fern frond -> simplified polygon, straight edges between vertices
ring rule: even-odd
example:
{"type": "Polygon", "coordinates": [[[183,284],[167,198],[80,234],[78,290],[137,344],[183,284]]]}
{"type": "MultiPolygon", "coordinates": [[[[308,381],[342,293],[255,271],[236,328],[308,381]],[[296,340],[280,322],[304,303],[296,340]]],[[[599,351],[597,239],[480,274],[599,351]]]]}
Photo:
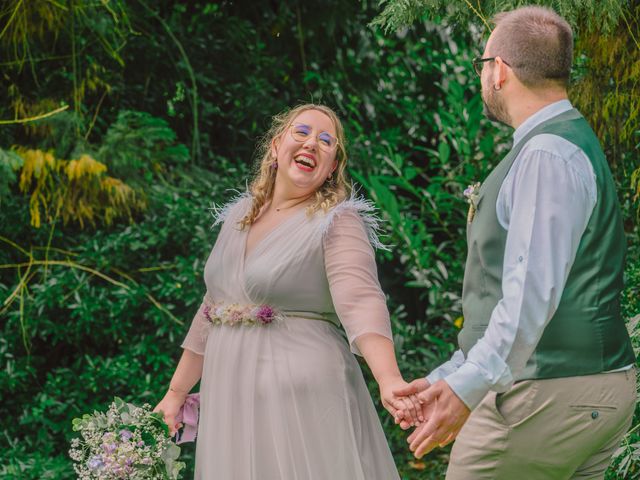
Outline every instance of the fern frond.
{"type": "Polygon", "coordinates": [[[380,6],[385,5],[383,10],[369,25],[381,27],[387,33],[409,26],[424,16],[431,17],[435,14],[435,12],[441,9],[443,2],[438,0],[381,0],[380,6]]]}
{"type": "Polygon", "coordinates": [[[129,111],[122,111],[115,122],[110,126],[97,153],[97,158],[107,165],[110,171],[120,176],[124,176],[135,181],[137,177],[141,177],[150,171],[159,171],[166,170],[175,165],[183,165],[189,161],[189,152],[185,145],[176,142],[177,136],[164,119],[153,116],[145,112],[129,111]]]}
{"type": "Polygon", "coordinates": [[[449,1],[437,0],[384,0],[379,4],[384,9],[370,24],[380,27],[387,33],[412,24],[422,18],[431,20],[440,19],[442,23],[450,25],[457,25],[461,28],[467,28],[470,23],[487,26],[490,18],[498,12],[511,10],[524,5],[536,4],[552,8],[569,22],[574,28],[579,27],[583,28],[587,31],[598,31],[602,33],[609,33],[616,27],[621,20],[625,9],[629,4],[629,0],[540,0],[536,1],[518,0],[453,0],[449,1]]]}

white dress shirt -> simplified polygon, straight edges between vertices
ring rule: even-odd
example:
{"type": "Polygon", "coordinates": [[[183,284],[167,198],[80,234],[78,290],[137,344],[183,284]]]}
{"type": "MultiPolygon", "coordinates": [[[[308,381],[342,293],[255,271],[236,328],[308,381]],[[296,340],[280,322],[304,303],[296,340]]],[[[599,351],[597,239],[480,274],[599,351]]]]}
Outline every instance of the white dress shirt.
{"type": "MultiPolygon", "coordinates": [[[[516,158],[500,189],[495,208],[499,223],[507,230],[502,277],[502,297],[493,310],[485,333],[470,350],[466,358],[461,350],[456,351],[451,359],[430,373],[426,379],[431,383],[443,379],[469,408],[477,406],[489,390],[504,392],[518,379],[541,337],[545,327],[556,311],[581,239],[595,205],[597,197],[596,179],[591,162],[579,147],[556,135],[542,134],[534,137],[526,143],[516,158]]],[[[531,116],[514,131],[513,138],[514,145],[539,124],[572,108],[569,100],[562,100],[545,107],[531,116]]]]}

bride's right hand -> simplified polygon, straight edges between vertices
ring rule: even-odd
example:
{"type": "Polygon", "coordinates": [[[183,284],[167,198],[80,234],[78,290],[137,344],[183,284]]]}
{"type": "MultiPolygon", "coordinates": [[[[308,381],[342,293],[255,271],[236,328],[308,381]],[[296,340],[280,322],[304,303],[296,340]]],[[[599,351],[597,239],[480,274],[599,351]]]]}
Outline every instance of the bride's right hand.
{"type": "Polygon", "coordinates": [[[153,410],[153,412],[162,412],[164,417],[165,422],[169,428],[170,434],[172,436],[176,435],[177,430],[182,426],[175,420],[186,399],[186,395],[169,390],[164,397],[153,410]]]}

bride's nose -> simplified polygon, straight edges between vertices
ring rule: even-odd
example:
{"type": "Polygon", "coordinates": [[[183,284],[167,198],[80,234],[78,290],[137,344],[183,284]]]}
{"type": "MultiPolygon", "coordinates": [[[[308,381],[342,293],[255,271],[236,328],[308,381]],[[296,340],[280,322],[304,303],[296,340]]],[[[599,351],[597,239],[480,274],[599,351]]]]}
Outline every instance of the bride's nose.
{"type": "Polygon", "coordinates": [[[303,144],[304,148],[309,150],[316,151],[318,145],[318,141],[316,136],[310,135],[305,141],[303,144]]]}

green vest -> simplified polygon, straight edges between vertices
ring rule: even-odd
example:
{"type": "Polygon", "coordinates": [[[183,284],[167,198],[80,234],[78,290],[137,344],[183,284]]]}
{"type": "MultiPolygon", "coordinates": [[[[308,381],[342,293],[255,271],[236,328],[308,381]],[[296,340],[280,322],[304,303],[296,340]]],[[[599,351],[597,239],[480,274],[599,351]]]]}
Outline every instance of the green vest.
{"type": "Polygon", "coordinates": [[[509,153],[490,174],[478,191],[475,215],[467,227],[468,252],[465,270],[462,299],[464,324],[458,338],[459,344],[465,355],[484,334],[494,308],[502,297],[502,280],[504,253],[507,231],[498,223],[496,204],[500,188],[515,159],[527,141],[539,134],[553,134],[563,138],[582,149],[590,161],[596,176],[597,202],[582,237],[557,310],[547,325],[540,340],[522,373],[515,380],[550,378],[594,374],[623,367],[636,362],[633,350],[620,310],[619,298],[623,285],[623,271],[626,246],[620,210],[611,173],[597,138],[588,124],[578,111],[572,109],[548,120],[532,129],[509,153]]]}

